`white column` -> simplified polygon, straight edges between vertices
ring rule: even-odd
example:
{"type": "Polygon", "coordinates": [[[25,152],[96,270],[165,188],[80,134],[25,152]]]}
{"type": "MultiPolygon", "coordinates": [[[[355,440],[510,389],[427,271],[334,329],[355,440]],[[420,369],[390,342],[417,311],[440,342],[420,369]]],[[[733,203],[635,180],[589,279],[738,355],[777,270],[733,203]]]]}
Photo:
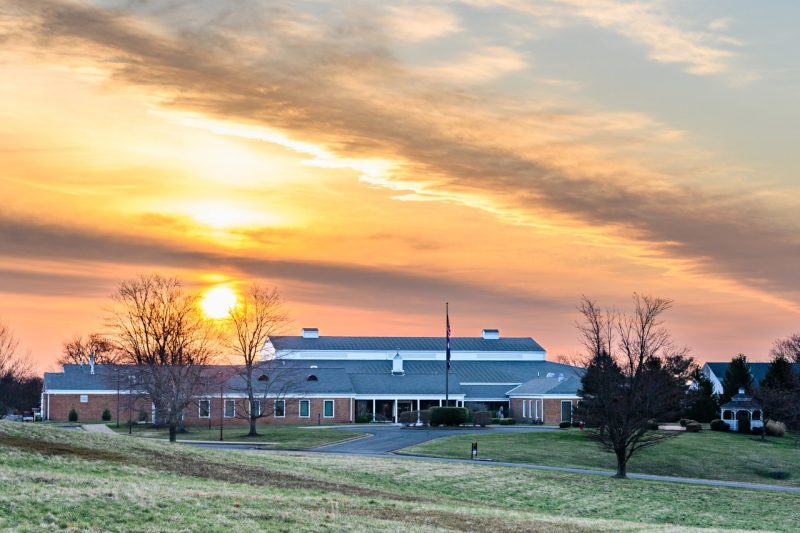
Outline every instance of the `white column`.
{"type": "Polygon", "coordinates": [[[395,423],[398,422],[398,401],[399,400],[395,399],[393,405],[393,418],[395,423]]]}
{"type": "Polygon", "coordinates": [[[526,403],[527,401],[523,399],[522,402],[522,418],[525,418],[526,416],[526,403]]]}
{"type": "Polygon", "coordinates": [[[376,420],[376,401],[377,400],[373,399],[373,413],[372,422],[375,422],[376,420]]]}
{"type": "Polygon", "coordinates": [[[442,404],[442,399],[439,399],[439,405],[441,408],[442,404]]]}

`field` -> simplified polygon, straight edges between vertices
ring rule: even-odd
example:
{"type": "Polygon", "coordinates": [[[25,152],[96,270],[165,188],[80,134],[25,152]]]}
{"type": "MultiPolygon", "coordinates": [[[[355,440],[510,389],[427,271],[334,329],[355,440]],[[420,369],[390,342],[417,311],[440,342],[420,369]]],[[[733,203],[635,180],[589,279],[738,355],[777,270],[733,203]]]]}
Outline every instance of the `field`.
{"type": "Polygon", "coordinates": [[[152,440],[95,434],[0,421],[0,527],[23,531],[67,529],[129,530],[146,531],[172,530],[365,531],[621,531],[658,530],[695,527],[790,530],[800,522],[797,496],[770,492],[701,487],[466,464],[450,464],[292,452],[221,452],[152,440]]]}
{"type": "MultiPolygon", "coordinates": [[[[758,437],[733,433],[702,431],[698,433],[686,433],[640,452],[631,459],[627,472],[698,478],[800,486],[800,445],[795,437],[787,436],[782,438],[768,437],[763,441],[758,437]],[[783,472],[789,475],[787,479],[774,479],[773,472],[783,472]]],[[[470,443],[477,440],[480,458],[500,461],[613,470],[617,467],[614,456],[588,439],[586,433],[576,429],[551,432],[498,433],[478,437],[463,435],[434,440],[402,450],[403,453],[433,456],[461,458],[469,457],[470,443]]]]}
{"type": "MultiPolygon", "coordinates": [[[[336,430],[321,428],[306,428],[287,426],[258,426],[259,437],[247,437],[248,427],[244,426],[226,426],[223,431],[224,440],[228,442],[251,442],[265,448],[282,449],[296,449],[311,448],[331,444],[363,435],[363,432],[336,430]]],[[[219,428],[195,427],[188,427],[187,432],[178,434],[178,440],[211,441],[219,441],[219,428]]],[[[150,426],[133,425],[133,436],[157,439],[168,439],[168,430],[161,428],[155,429],[150,426]]],[[[128,428],[124,424],[118,429],[115,424],[106,424],[113,430],[127,435],[128,428]]]]}

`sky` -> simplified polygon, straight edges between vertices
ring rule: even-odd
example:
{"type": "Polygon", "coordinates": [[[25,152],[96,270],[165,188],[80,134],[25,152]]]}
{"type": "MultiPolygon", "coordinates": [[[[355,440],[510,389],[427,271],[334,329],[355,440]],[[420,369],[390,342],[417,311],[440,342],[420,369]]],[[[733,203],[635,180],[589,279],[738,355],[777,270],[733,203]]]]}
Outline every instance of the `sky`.
{"type": "Polygon", "coordinates": [[[151,272],[180,277],[190,290],[204,293],[223,286],[238,292],[252,282],[279,287],[296,327],[319,327],[321,335],[444,335],[444,303],[449,300],[453,336],[478,336],[482,328],[499,328],[503,336],[532,336],[554,357],[579,352],[576,305],[583,294],[606,306],[627,309],[634,291],[675,301],[665,319],[675,339],[699,360],[725,360],[740,352],[764,361],[774,340],[800,330],[800,150],[796,149],[800,108],[799,3],[742,1],[482,0],[422,2],[280,2],[6,0],[0,6],[0,313],[42,370],[53,369],[64,339],[103,330],[110,295],[120,280],[151,272]]]}

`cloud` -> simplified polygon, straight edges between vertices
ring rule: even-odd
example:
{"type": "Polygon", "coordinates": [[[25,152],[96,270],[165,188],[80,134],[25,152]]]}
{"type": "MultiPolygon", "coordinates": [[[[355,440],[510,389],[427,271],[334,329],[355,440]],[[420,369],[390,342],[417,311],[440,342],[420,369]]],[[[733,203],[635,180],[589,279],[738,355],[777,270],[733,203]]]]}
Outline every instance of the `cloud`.
{"type": "MultiPolygon", "coordinates": [[[[391,159],[397,162],[395,170],[371,182],[424,197],[470,205],[509,219],[530,215],[567,218],[642,244],[655,257],[688,259],[697,271],[730,278],[745,285],[797,299],[799,252],[796,221],[735,190],[721,193],[692,184],[703,176],[688,176],[680,186],[663,171],[619,154],[637,150],[642,144],[662,150],[676,141],[675,130],[632,116],[542,110],[521,99],[498,97],[437,81],[422,81],[396,61],[378,28],[365,19],[358,28],[329,26],[312,35],[285,31],[272,20],[268,5],[233,23],[221,13],[215,14],[217,23],[157,32],[145,31],[131,14],[45,0],[36,3],[22,2],[30,34],[49,49],[73,50],[82,56],[123,57],[130,61],[106,65],[117,83],[136,86],[162,96],[165,107],[276,129],[349,160],[361,158],[391,159]],[[254,53],[249,36],[257,28],[265,28],[258,53],[254,53]],[[593,124],[592,135],[574,124],[593,124]],[[591,138],[595,131],[604,133],[601,143],[591,138]]],[[[724,54],[702,44],[702,39],[669,26],[663,16],[639,4],[626,4],[602,14],[597,6],[572,1],[586,17],[645,42],[658,60],[684,62],[704,73],[724,68],[724,54]]],[[[664,164],[693,157],[686,144],[667,149],[664,164]]],[[[375,273],[376,288],[385,282],[408,288],[401,278],[375,273]]],[[[315,267],[272,262],[269,268],[309,272],[315,267]]],[[[165,250],[143,246],[138,251],[156,261],[165,250]]],[[[365,283],[354,270],[351,277],[335,271],[342,283],[365,283]]],[[[190,256],[195,260],[217,264],[219,257],[190,256]]],[[[313,275],[325,277],[328,270],[315,270],[313,275]]]]}
{"type": "Polygon", "coordinates": [[[438,66],[420,68],[419,72],[424,75],[453,83],[479,83],[494,80],[510,73],[525,69],[528,65],[525,59],[518,53],[508,48],[497,46],[485,46],[457,60],[450,60],[438,66]]]}
{"type": "Polygon", "coordinates": [[[411,4],[413,5],[393,5],[386,8],[386,13],[383,17],[383,21],[388,29],[391,36],[397,40],[417,43],[439,38],[462,31],[458,18],[452,11],[440,6],[411,4]]]}

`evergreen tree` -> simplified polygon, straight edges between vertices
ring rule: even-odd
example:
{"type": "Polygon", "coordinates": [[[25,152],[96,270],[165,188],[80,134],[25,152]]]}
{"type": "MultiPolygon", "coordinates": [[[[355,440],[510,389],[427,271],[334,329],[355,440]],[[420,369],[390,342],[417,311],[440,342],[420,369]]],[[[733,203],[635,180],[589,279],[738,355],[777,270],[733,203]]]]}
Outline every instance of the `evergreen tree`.
{"type": "Polygon", "coordinates": [[[697,368],[692,378],[693,386],[687,393],[684,417],[701,422],[709,422],[714,419],[719,417],[719,397],[714,391],[713,383],[702,373],[701,369],[697,368]]]}
{"type": "Polygon", "coordinates": [[[721,403],[723,404],[729,401],[733,396],[737,394],[739,389],[742,388],[748,393],[752,392],[753,384],[753,379],[750,370],[749,364],[744,354],[739,354],[733,358],[726,370],[722,384],[723,388],[723,392],[721,398],[721,403]]]}
{"type": "Polygon", "coordinates": [[[773,358],[768,367],[764,377],[760,383],[761,387],[779,390],[791,390],[797,387],[797,377],[792,368],[791,362],[782,354],[778,354],[773,358]]]}

